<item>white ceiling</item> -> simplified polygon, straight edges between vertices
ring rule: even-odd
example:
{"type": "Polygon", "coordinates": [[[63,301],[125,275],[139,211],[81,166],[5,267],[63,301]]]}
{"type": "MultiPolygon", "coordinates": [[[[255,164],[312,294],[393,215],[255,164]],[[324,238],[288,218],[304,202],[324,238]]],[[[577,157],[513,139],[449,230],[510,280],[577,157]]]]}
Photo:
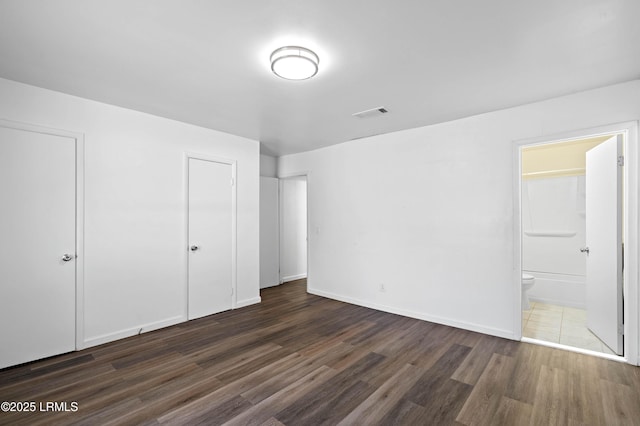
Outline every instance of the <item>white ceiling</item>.
{"type": "Polygon", "coordinates": [[[310,150],[366,136],[436,123],[629,80],[640,78],[640,0],[385,0],[55,0],[0,0],[0,77],[179,120],[261,141],[264,153],[280,155],[310,150]],[[320,71],[313,79],[295,82],[280,79],[270,72],[269,54],[282,45],[304,45],[320,55],[320,71]],[[352,118],[355,112],[384,105],[390,112],[377,118],[352,118]]]}

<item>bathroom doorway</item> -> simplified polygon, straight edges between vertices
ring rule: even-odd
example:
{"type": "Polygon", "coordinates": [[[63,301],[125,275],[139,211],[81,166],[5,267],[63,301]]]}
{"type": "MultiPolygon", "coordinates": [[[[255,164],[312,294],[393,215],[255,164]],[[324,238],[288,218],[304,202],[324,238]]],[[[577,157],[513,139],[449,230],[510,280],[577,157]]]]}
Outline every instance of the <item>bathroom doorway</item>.
{"type": "MultiPolygon", "coordinates": [[[[629,150],[635,155],[635,145],[630,147],[630,137],[635,138],[635,124],[578,133],[572,135],[517,143],[518,174],[517,178],[520,261],[520,309],[522,340],[616,358],[632,355],[631,363],[637,363],[637,309],[630,313],[629,303],[637,305],[637,282],[624,282],[631,276],[628,270],[623,271],[623,244],[629,236],[629,213],[636,215],[637,197],[630,196],[629,177],[636,176],[622,160],[629,150]],[[604,222],[613,224],[608,228],[604,243],[601,236],[604,222]],[[598,168],[598,161],[604,164],[616,163],[605,172],[598,168]],[[598,182],[606,182],[605,189],[598,189],[598,182]],[[604,265],[601,261],[603,250],[606,254],[604,265]],[[604,155],[614,159],[599,160],[604,155]],[[629,354],[624,350],[630,347],[633,353],[629,354]],[[616,187],[616,172],[619,179],[616,187]],[[602,221],[608,213],[609,219],[602,221]]],[[[637,246],[637,235],[632,245],[637,246]]]]}

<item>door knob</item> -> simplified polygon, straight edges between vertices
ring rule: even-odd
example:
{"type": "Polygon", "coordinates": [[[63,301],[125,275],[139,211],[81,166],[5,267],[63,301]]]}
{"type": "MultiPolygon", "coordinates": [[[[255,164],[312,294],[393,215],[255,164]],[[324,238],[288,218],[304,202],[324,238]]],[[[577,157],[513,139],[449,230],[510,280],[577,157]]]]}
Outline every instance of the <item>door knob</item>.
{"type": "Polygon", "coordinates": [[[582,249],[581,247],[580,252],[584,253],[589,254],[589,247],[585,247],[583,248],[582,249]]]}
{"type": "Polygon", "coordinates": [[[199,249],[200,248],[196,245],[192,245],[190,248],[191,251],[195,251],[199,249]]]}
{"type": "Polygon", "coordinates": [[[64,254],[62,258],[63,261],[67,262],[71,260],[72,260],[73,257],[72,256],[68,254],[64,254]]]}

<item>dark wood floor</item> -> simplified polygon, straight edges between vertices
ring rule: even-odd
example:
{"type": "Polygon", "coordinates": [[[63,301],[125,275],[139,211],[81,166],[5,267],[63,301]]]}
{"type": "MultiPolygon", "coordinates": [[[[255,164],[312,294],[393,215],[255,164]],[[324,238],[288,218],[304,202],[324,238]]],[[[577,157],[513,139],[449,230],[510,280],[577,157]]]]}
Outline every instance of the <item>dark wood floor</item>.
{"type": "Polygon", "coordinates": [[[389,424],[423,425],[470,424],[512,425],[591,424],[597,425],[640,424],[640,368],[603,359],[502,339],[367,309],[307,294],[303,280],[262,291],[262,303],[81,351],[0,371],[0,401],[34,401],[39,405],[36,413],[0,413],[0,424],[218,424],[295,425],[348,424],[360,425],[389,424]],[[40,412],[39,404],[48,401],[78,403],[77,412],[40,412]]]}

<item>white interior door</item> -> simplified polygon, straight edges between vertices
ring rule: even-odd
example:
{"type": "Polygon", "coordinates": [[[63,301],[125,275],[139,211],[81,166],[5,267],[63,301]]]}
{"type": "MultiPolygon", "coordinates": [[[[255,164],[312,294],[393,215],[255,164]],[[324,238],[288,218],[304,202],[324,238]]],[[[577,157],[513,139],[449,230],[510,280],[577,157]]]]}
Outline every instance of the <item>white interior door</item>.
{"type": "Polygon", "coordinates": [[[231,309],[232,303],[232,166],[228,164],[192,158],[188,158],[188,234],[189,246],[188,275],[188,318],[192,319],[231,309]]]}
{"type": "Polygon", "coordinates": [[[10,128],[0,126],[0,223],[0,286],[2,293],[0,297],[0,368],[75,350],[75,305],[76,201],[76,139],[10,128]]]}
{"type": "Polygon", "coordinates": [[[622,321],[623,317],[622,262],[622,169],[618,162],[622,154],[622,136],[615,136],[588,151],[586,155],[586,240],[588,249],[587,256],[587,324],[589,329],[617,354],[622,355],[623,347],[622,321]]]}
{"type": "Polygon", "coordinates": [[[279,269],[280,269],[279,258],[279,200],[278,196],[279,188],[278,178],[262,177],[260,179],[260,288],[264,288],[278,285],[280,280],[279,269]]]}

